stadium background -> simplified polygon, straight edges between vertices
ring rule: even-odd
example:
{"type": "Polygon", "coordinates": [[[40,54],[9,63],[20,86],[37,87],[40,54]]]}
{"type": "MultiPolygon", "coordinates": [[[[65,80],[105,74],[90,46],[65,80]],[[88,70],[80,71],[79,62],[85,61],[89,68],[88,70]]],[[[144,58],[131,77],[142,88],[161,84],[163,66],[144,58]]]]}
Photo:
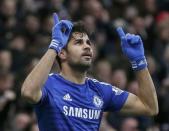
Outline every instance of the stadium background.
{"type": "MultiPolygon", "coordinates": [[[[41,57],[47,49],[51,39],[51,30],[53,22],[52,15],[53,12],[57,12],[61,19],[70,19],[74,21],[83,20],[92,33],[91,37],[96,46],[97,51],[94,64],[88,73],[92,78],[93,76],[102,81],[108,82],[120,88],[137,94],[138,84],[131,69],[131,67],[126,57],[123,56],[120,46],[119,39],[114,29],[118,26],[122,26],[127,31],[131,33],[140,34],[144,42],[144,44],[149,70],[155,84],[158,96],[160,112],[158,116],[152,118],[140,116],[140,117],[118,114],[120,113],[105,113],[101,125],[100,131],[115,131],[113,130],[130,131],[146,130],[151,131],[169,131],[169,58],[169,0],[161,0],[157,1],[153,0],[1,0],[0,3],[0,131],[38,131],[35,117],[32,106],[26,103],[20,96],[20,91],[21,85],[26,76],[41,57]]],[[[52,71],[57,71],[58,69],[57,64],[55,64],[52,71]]]]}

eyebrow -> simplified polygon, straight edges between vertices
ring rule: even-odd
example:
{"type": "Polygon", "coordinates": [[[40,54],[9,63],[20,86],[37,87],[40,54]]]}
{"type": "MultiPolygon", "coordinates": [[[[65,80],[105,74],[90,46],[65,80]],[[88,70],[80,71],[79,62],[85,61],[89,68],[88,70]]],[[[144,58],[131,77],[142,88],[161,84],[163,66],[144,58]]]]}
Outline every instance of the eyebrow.
{"type": "MultiPolygon", "coordinates": [[[[74,40],[77,42],[78,41],[83,41],[83,39],[79,38],[74,40]]],[[[90,39],[87,39],[86,42],[88,42],[92,43],[90,39]]]]}
{"type": "Polygon", "coordinates": [[[78,38],[80,39],[75,39],[75,41],[79,41],[84,39],[78,38]]]}

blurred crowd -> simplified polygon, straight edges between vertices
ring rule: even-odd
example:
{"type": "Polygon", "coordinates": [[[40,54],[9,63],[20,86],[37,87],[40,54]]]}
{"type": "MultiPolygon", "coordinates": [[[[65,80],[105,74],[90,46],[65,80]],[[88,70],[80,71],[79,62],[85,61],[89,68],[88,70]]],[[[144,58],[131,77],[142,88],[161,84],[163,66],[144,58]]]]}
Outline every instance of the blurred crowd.
{"type": "MultiPolygon", "coordinates": [[[[51,31],[53,23],[52,13],[56,11],[60,18],[61,19],[68,19],[74,21],[83,20],[90,32],[92,41],[95,45],[96,53],[93,66],[89,71],[89,75],[103,81],[108,82],[124,90],[137,94],[139,88],[135,76],[127,59],[122,53],[119,39],[116,32],[116,27],[121,26],[128,32],[141,35],[144,44],[145,52],[148,63],[148,67],[157,91],[159,103],[159,114],[155,117],[135,116],[119,114],[120,113],[105,113],[102,120],[100,131],[169,131],[169,47],[169,0],[1,0],[0,3],[0,131],[38,131],[36,119],[32,105],[26,103],[20,96],[20,90],[23,81],[27,75],[37,63],[41,57],[46,51],[51,40],[51,31]]],[[[56,62],[51,71],[56,72],[59,70],[56,62]]]]}

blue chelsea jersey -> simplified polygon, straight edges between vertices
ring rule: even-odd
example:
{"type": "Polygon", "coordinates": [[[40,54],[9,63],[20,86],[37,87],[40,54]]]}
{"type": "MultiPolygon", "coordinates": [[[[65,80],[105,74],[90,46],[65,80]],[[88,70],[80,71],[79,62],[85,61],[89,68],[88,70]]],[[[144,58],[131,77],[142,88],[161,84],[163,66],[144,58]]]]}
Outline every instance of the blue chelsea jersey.
{"type": "Polygon", "coordinates": [[[87,77],[84,84],[76,84],[65,79],[58,74],[51,74],[48,78],[42,89],[42,96],[39,102],[35,106],[35,110],[38,120],[38,124],[40,131],[98,131],[100,124],[103,111],[119,111],[124,104],[128,96],[128,92],[119,89],[106,83],[98,81],[94,79],[88,78],[87,77]]]}

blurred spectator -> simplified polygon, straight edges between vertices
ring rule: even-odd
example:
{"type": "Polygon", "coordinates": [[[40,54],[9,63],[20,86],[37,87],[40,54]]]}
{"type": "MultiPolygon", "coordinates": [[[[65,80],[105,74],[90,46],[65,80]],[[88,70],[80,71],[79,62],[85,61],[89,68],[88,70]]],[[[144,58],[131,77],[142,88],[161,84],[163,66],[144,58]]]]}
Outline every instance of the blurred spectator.
{"type": "Polygon", "coordinates": [[[146,130],[149,131],[160,131],[160,128],[156,125],[150,127],[146,130]]]}
{"type": "Polygon", "coordinates": [[[156,58],[158,61],[162,69],[164,67],[165,63],[164,58],[163,60],[164,52],[164,51],[169,42],[169,24],[168,26],[169,20],[169,13],[167,12],[163,12],[159,13],[156,19],[157,24],[158,38],[155,43],[153,50],[153,53],[156,58]],[[158,50],[158,54],[157,52],[158,50]]]}
{"type": "Polygon", "coordinates": [[[67,3],[67,7],[69,14],[70,14],[72,19],[74,20],[78,20],[78,19],[80,16],[80,12],[79,11],[81,7],[81,3],[80,2],[82,1],[78,0],[72,0],[67,3]]]}
{"type": "Polygon", "coordinates": [[[133,6],[129,6],[126,8],[125,15],[126,20],[130,21],[137,16],[138,16],[138,12],[139,13],[137,8],[136,7],[132,5],[133,6]]]}
{"type": "Polygon", "coordinates": [[[12,89],[14,85],[14,79],[13,75],[7,72],[5,72],[1,71],[0,74],[0,130],[3,130],[4,124],[6,124],[5,121],[7,119],[8,115],[9,112],[12,105],[12,104],[16,98],[16,94],[15,93],[12,89]]]}
{"type": "Polygon", "coordinates": [[[158,66],[159,66],[157,62],[156,61],[153,56],[149,55],[147,55],[147,59],[148,67],[150,74],[151,75],[156,88],[159,89],[160,87],[159,88],[160,84],[160,78],[158,77],[159,75],[159,71],[158,66]]]}
{"type": "Polygon", "coordinates": [[[36,12],[45,5],[45,2],[41,1],[37,0],[39,1],[35,0],[23,0],[23,5],[22,6],[24,11],[31,12],[36,12]]]}
{"type": "Polygon", "coordinates": [[[169,44],[168,44],[165,49],[164,52],[164,56],[163,56],[165,63],[166,71],[166,75],[169,76],[169,44]]]}
{"type": "Polygon", "coordinates": [[[104,130],[109,131],[115,131],[117,130],[112,127],[111,126],[107,121],[106,119],[106,115],[108,115],[108,113],[104,113],[101,123],[99,131],[106,131],[104,130]]]}
{"type": "Polygon", "coordinates": [[[128,84],[127,89],[128,91],[136,95],[138,95],[138,90],[139,86],[137,81],[132,81],[128,84]]]}
{"type": "Polygon", "coordinates": [[[127,82],[127,76],[124,70],[122,69],[117,69],[113,71],[111,81],[112,85],[114,85],[119,88],[125,90],[127,82]]]}
{"type": "Polygon", "coordinates": [[[10,71],[12,62],[12,58],[11,53],[9,50],[1,50],[0,53],[0,68],[1,72],[6,72],[10,71]]]}
{"type": "Polygon", "coordinates": [[[35,123],[33,124],[32,125],[30,131],[39,131],[38,125],[35,123]]]}
{"type": "Polygon", "coordinates": [[[27,47],[26,42],[26,41],[24,37],[20,35],[16,35],[18,36],[13,37],[9,43],[9,48],[11,52],[13,62],[12,60],[12,66],[11,70],[14,72],[20,71],[24,66],[25,65],[25,61],[24,60],[26,56],[26,51],[25,53],[26,49],[26,45],[27,47]]]}
{"type": "Polygon", "coordinates": [[[155,14],[157,10],[156,1],[157,0],[144,0],[145,9],[146,13],[155,14]]]}
{"type": "Polygon", "coordinates": [[[144,41],[144,39],[147,39],[147,33],[145,29],[147,29],[145,27],[145,23],[144,18],[140,17],[141,16],[137,16],[133,19],[132,23],[134,27],[135,31],[135,34],[140,34],[144,41]]]}
{"type": "Polygon", "coordinates": [[[17,1],[15,0],[3,0],[1,6],[1,12],[4,16],[9,17],[14,17],[16,13],[16,7],[17,1]]]}
{"type": "Polygon", "coordinates": [[[15,115],[13,122],[10,129],[8,130],[19,131],[24,131],[28,130],[29,127],[31,123],[31,116],[30,118],[29,114],[25,113],[19,113],[15,115]]]}
{"type": "Polygon", "coordinates": [[[87,25],[87,30],[88,28],[89,32],[95,32],[96,30],[96,22],[95,18],[90,15],[87,15],[83,17],[83,22],[84,20],[85,25],[87,25]]]}
{"type": "Polygon", "coordinates": [[[36,35],[39,31],[39,27],[40,27],[39,23],[40,25],[39,20],[34,14],[28,14],[25,19],[24,25],[25,27],[24,26],[25,31],[24,32],[26,37],[27,37],[32,40],[36,39],[33,37],[36,37],[36,35]]]}
{"type": "Polygon", "coordinates": [[[132,118],[128,117],[130,118],[125,118],[122,123],[122,125],[120,131],[139,131],[139,121],[138,123],[137,119],[130,117],[132,118]]]}
{"type": "Polygon", "coordinates": [[[103,60],[96,61],[98,62],[94,65],[96,65],[95,68],[95,73],[98,79],[105,82],[109,82],[110,84],[111,72],[111,66],[109,62],[107,60],[103,59],[103,60]]]}

